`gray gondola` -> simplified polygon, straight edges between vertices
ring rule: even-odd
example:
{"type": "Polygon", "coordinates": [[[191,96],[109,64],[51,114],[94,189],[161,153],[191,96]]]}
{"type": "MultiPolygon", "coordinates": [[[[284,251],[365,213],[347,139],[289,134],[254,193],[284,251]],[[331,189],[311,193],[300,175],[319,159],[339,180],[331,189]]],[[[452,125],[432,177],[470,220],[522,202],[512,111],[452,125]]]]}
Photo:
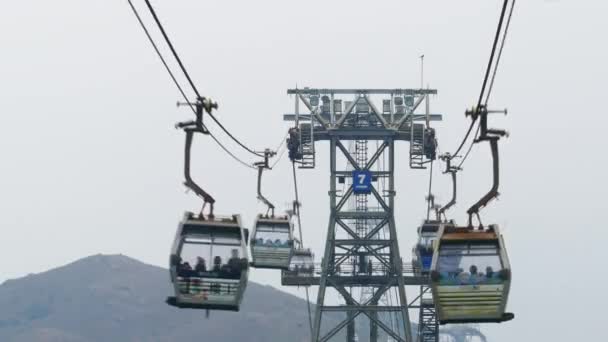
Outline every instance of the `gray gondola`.
{"type": "Polygon", "coordinates": [[[181,308],[238,311],[247,285],[248,277],[248,262],[247,251],[248,231],[242,227],[240,217],[236,215],[230,218],[200,219],[187,212],[178,227],[170,257],[170,275],[174,288],[175,296],[167,298],[167,304],[181,308]]]}
{"type": "Polygon", "coordinates": [[[293,251],[293,228],[292,223],[288,217],[270,217],[259,215],[254,224],[254,229],[251,240],[252,266],[257,268],[266,269],[288,269],[289,267],[293,251]]]}
{"type": "Polygon", "coordinates": [[[307,283],[311,281],[315,274],[314,254],[312,253],[310,249],[305,249],[297,248],[293,250],[293,252],[288,270],[282,270],[282,285],[290,286],[293,285],[307,285],[307,283]]]}
{"type": "Polygon", "coordinates": [[[503,239],[497,226],[492,226],[484,230],[474,230],[470,228],[459,228],[451,226],[441,226],[439,233],[440,237],[435,250],[431,268],[431,283],[438,319],[441,324],[458,323],[499,323],[513,319],[515,315],[506,312],[511,280],[511,270],[503,239]]]}

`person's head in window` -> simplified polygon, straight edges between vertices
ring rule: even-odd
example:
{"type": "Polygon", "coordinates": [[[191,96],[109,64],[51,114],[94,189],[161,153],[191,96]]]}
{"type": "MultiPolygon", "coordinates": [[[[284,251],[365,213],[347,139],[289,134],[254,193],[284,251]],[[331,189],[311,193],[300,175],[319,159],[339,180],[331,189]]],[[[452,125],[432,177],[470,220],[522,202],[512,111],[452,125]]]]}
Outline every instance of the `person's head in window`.
{"type": "Polygon", "coordinates": [[[475,265],[471,265],[469,269],[470,274],[473,275],[477,275],[477,266],[475,265]]]}
{"type": "Polygon", "coordinates": [[[214,266],[218,266],[221,265],[222,261],[222,260],[220,256],[215,256],[214,259],[214,266]]]}
{"type": "Polygon", "coordinates": [[[492,267],[491,266],[487,266],[489,267],[486,267],[486,276],[489,278],[493,277],[494,273],[494,271],[492,267]]]}
{"type": "Polygon", "coordinates": [[[197,262],[195,268],[198,271],[202,271],[203,273],[206,269],[206,263],[205,259],[199,256],[198,258],[197,256],[197,262]]]}

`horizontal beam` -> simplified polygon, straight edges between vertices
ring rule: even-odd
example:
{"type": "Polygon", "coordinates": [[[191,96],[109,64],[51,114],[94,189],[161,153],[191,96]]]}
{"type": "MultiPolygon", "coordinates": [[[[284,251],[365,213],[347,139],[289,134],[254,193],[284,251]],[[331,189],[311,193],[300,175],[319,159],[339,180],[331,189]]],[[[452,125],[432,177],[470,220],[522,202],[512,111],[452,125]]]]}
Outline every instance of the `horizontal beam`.
{"type": "MultiPolygon", "coordinates": [[[[381,177],[390,176],[391,172],[389,171],[369,171],[373,177],[381,177]]],[[[337,176],[352,177],[353,173],[353,171],[336,171],[335,174],[337,176]]]]}
{"type": "MultiPolygon", "coordinates": [[[[393,114],[393,119],[391,120],[391,114],[382,114],[383,118],[389,122],[397,122],[403,117],[409,114],[393,114]]],[[[283,120],[291,122],[295,121],[297,114],[287,113],[283,115],[283,120]]],[[[438,113],[434,114],[429,114],[429,121],[442,121],[443,115],[438,113]]],[[[414,121],[426,121],[426,114],[414,114],[413,117],[414,121]]],[[[299,114],[298,117],[299,121],[310,121],[311,114],[299,114]]],[[[317,114],[325,120],[330,121],[330,113],[323,113],[321,114],[317,114]]],[[[343,116],[339,114],[335,114],[336,120],[343,116]]],[[[339,129],[345,129],[349,127],[344,128],[339,129]]]]}
{"type": "Polygon", "coordinates": [[[321,307],[321,311],[338,312],[356,311],[359,312],[388,312],[401,311],[403,308],[400,306],[390,306],[368,305],[366,306],[362,305],[343,305],[341,306],[325,306],[321,307]]]}
{"type": "Polygon", "coordinates": [[[287,94],[321,95],[356,94],[381,94],[392,95],[390,94],[399,95],[419,95],[430,94],[434,95],[438,93],[436,89],[410,89],[396,88],[392,89],[388,88],[369,89],[371,88],[353,89],[344,89],[313,88],[305,88],[303,89],[288,89],[287,94]]]}
{"type": "Polygon", "coordinates": [[[336,212],[337,218],[342,219],[377,219],[388,218],[390,214],[388,212],[382,211],[375,212],[371,211],[367,212],[349,211],[342,211],[337,213],[336,212]]]}
{"type": "Polygon", "coordinates": [[[371,239],[367,240],[357,239],[337,239],[333,241],[336,245],[345,246],[357,245],[362,246],[366,245],[369,246],[377,246],[375,245],[384,246],[388,245],[393,242],[391,241],[393,240],[387,240],[371,239]]]}
{"type": "MultiPolygon", "coordinates": [[[[379,287],[385,285],[389,279],[385,275],[381,276],[370,276],[362,275],[360,276],[330,276],[335,283],[348,287],[368,287],[372,286],[379,287]]],[[[287,277],[283,276],[281,283],[284,286],[318,286],[320,283],[320,276],[311,276],[307,277],[299,276],[287,277]]],[[[415,276],[403,276],[404,284],[408,286],[429,286],[430,284],[429,277],[415,276]]]]}

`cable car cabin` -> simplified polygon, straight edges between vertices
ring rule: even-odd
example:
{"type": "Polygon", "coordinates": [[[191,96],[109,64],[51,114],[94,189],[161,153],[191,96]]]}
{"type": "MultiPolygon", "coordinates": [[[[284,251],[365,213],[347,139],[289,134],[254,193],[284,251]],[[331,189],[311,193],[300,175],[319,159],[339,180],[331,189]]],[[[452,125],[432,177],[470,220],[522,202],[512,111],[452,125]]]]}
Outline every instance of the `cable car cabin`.
{"type": "Polygon", "coordinates": [[[288,269],[293,249],[293,229],[292,224],[288,217],[266,217],[259,215],[254,225],[253,237],[251,241],[252,261],[252,266],[265,269],[288,269]]]}
{"type": "Polygon", "coordinates": [[[514,314],[505,312],[508,298],[511,280],[511,271],[503,240],[496,225],[484,230],[473,230],[469,228],[458,228],[451,226],[441,226],[439,232],[440,239],[435,249],[431,269],[431,284],[437,312],[438,319],[441,324],[452,323],[498,323],[514,319],[514,314]]]}
{"type": "Polygon", "coordinates": [[[282,275],[283,281],[288,278],[299,277],[313,277],[315,269],[314,264],[314,256],[310,249],[293,249],[292,255],[289,267],[287,270],[283,270],[282,275]]]}
{"type": "Polygon", "coordinates": [[[415,273],[429,274],[433,257],[433,246],[438,237],[440,226],[444,224],[436,220],[425,220],[423,224],[418,229],[418,241],[413,250],[413,264],[415,273]]]}
{"type": "Polygon", "coordinates": [[[200,219],[195,217],[192,213],[185,213],[183,221],[179,224],[173,245],[170,260],[170,272],[171,280],[174,286],[175,296],[167,299],[167,304],[181,308],[238,311],[248,281],[248,263],[246,242],[248,241],[248,231],[241,226],[240,218],[237,214],[231,218],[200,219]]]}

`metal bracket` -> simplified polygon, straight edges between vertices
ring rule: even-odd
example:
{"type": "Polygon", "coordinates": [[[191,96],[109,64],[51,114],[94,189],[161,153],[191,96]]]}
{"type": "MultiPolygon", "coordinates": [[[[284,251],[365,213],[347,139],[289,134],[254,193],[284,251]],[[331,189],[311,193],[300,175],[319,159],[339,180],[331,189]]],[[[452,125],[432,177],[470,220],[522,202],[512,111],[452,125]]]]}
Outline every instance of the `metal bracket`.
{"type": "Polygon", "coordinates": [[[271,217],[274,217],[274,212],[275,206],[266,198],[262,195],[261,190],[262,175],[264,170],[266,169],[270,170],[271,168],[269,165],[269,159],[275,155],[276,155],[276,152],[269,150],[271,149],[267,149],[263,152],[264,154],[264,160],[253,164],[258,168],[257,195],[257,198],[263,202],[268,208],[266,213],[267,217],[269,212],[271,213],[271,217]]]}
{"type": "MultiPolygon", "coordinates": [[[[203,112],[211,113],[213,109],[217,109],[219,104],[203,97],[199,97],[195,105],[195,111],[196,119],[193,121],[179,122],[174,126],[178,129],[182,129],[186,134],[184,165],[184,172],[185,180],[184,185],[198,196],[202,198],[204,202],[199,214],[199,218],[204,219],[204,210],[207,204],[210,204],[209,217],[211,220],[214,216],[213,212],[215,200],[212,196],[200,187],[191,177],[191,152],[194,133],[198,133],[209,134],[209,132],[203,123],[203,112]]],[[[192,103],[186,103],[187,106],[192,107],[192,103]]],[[[184,105],[178,102],[178,106],[184,105]]]]}

